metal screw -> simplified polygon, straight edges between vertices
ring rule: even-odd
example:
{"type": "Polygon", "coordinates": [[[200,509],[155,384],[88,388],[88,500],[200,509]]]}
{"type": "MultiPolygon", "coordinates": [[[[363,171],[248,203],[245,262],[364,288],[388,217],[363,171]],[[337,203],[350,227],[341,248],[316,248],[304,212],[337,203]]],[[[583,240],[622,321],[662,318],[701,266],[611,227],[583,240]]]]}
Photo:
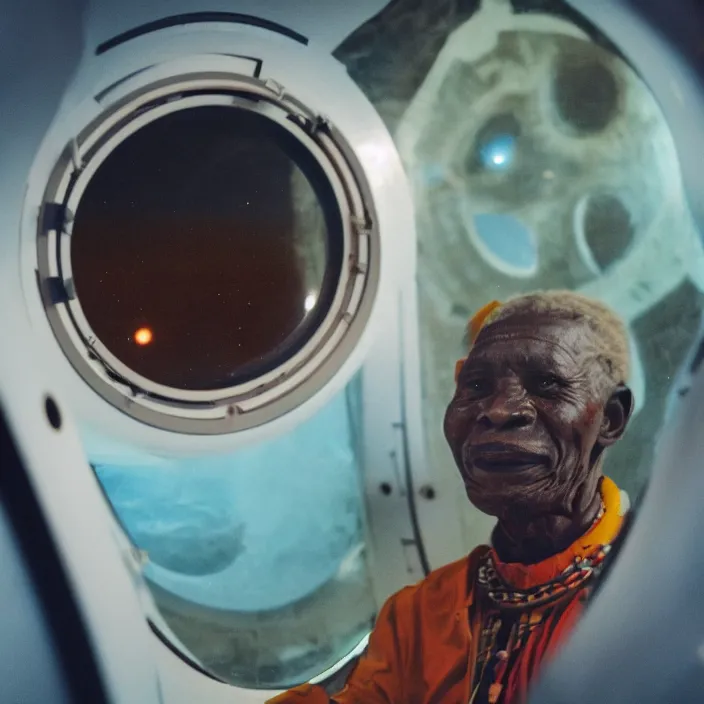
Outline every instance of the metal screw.
{"type": "Polygon", "coordinates": [[[421,497],[427,500],[433,500],[436,496],[436,492],[434,488],[430,485],[424,485],[419,489],[419,493],[421,497]]]}

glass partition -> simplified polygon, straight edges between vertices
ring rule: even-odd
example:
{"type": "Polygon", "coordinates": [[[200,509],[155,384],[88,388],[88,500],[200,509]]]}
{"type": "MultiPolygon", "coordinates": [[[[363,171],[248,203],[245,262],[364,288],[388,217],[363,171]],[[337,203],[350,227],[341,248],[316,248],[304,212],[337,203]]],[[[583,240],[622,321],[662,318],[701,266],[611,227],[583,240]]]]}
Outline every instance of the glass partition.
{"type": "Polygon", "coordinates": [[[145,457],[141,465],[94,464],[98,478],[128,535],[145,556],[145,574],[163,618],[197,661],[215,676],[235,685],[251,688],[282,688],[316,677],[343,659],[368,635],[376,612],[366,561],[364,512],[361,482],[359,384],[355,381],[312,419],[286,434],[228,456],[172,460],[145,457]]]}
{"type": "Polygon", "coordinates": [[[704,252],[685,200],[673,139],[659,106],[640,76],[612,43],[565,3],[488,0],[466,3],[420,1],[394,3],[344,43],[336,53],[375,105],[393,133],[413,188],[417,221],[419,316],[425,431],[429,460],[441,483],[456,485],[467,550],[484,541],[492,521],[469,506],[440,427],[452,391],[455,360],[466,353],[465,326],[471,314],[487,302],[538,289],[573,289],[604,300],[627,321],[631,341],[636,414],[626,436],[609,455],[606,470],[624,490],[637,495],[648,476],[654,442],[663,421],[674,378],[697,338],[704,298],[704,252]]]}

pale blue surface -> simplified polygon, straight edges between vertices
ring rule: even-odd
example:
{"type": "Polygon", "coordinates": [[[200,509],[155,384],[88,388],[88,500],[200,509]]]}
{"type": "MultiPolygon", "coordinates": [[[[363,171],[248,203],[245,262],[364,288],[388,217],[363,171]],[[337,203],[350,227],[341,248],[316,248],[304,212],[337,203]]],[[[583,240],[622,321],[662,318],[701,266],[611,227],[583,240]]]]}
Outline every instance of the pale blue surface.
{"type": "Polygon", "coordinates": [[[499,260],[514,269],[523,270],[527,273],[533,271],[538,265],[538,253],[536,239],[528,228],[512,215],[489,213],[473,216],[478,238],[490,253],[499,260]]]}
{"type": "Polygon", "coordinates": [[[217,608],[240,611],[258,611],[279,608],[309,595],[333,577],[346,554],[362,541],[362,495],[352,426],[346,395],[342,393],[308,421],[289,434],[225,457],[199,459],[138,467],[98,466],[96,472],[118,515],[136,544],[150,554],[146,575],[161,586],[189,600],[217,608]]]}

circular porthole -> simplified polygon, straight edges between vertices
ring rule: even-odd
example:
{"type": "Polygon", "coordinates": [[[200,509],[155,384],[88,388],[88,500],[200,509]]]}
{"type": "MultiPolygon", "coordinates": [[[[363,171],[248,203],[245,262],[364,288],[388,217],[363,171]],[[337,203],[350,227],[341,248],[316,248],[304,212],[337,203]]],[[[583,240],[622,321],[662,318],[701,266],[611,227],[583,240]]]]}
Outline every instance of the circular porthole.
{"type": "Polygon", "coordinates": [[[50,180],[40,221],[38,263],[44,303],[54,333],[73,366],[94,389],[119,409],[155,427],[197,434],[219,434],[261,425],[289,411],[323,386],[344,362],[365,328],[379,279],[379,247],[374,214],[360,168],[338,131],[274,84],[226,74],[203,74],[166,80],[128,97],[72,141],[50,180]]]}
{"type": "Polygon", "coordinates": [[[554,107],[559,123],[580,136],[590,136],[600,133],[609,126],[618,113],[620,105],[620,88],[617,78],[607,65],[597,58],[584,52],[562,52],[554,70],[552,93],[554,107]]]}
{"type": "Polygon", "coordinates": [[[622,199],[615,194],[607,192],[597,192],[585,196],[578,202],[574,212],[574,227],[577,245],[583,260],[592,272],[599,274],[622,259],[633,243],[636,232],[631,213],[622,199]]]}

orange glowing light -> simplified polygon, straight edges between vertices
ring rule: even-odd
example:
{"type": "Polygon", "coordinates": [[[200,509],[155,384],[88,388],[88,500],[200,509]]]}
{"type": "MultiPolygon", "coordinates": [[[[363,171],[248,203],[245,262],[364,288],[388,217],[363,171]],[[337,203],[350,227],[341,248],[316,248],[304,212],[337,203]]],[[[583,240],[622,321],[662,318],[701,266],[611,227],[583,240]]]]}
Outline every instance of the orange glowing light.
{"type": "Polygon", "coordinates": [[[153,332],[148,328],[144,327],[137,330],[134,334],[133,338],[136,344],[143,346],[147,345],[151,343],[153,338],[153,332]]]}

